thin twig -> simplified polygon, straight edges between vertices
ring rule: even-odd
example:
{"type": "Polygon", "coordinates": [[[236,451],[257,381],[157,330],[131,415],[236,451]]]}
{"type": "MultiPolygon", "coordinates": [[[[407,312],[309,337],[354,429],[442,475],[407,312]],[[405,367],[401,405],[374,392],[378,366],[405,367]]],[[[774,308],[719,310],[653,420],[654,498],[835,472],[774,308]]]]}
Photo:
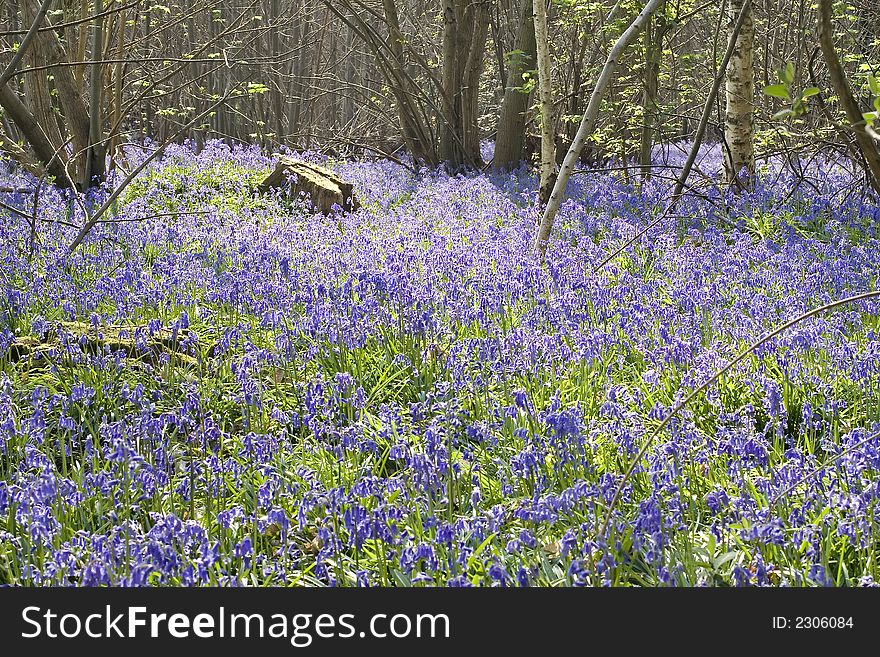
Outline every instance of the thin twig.
{"type": "Polygon", "coordinates": [[[880,297],[880,291],[872,291],[845,298],[819,307],[802,314],[770,332],[743,350],[725,366],[717,371],[708,379],[672,408],[670,412],[655,430],[650,434],[633,459],[624,474],[608,506],[608,510],[598,533],[599,537],[604,535],[610,523],[613,511],[627,483],[638,465],[647,453],[655,438],[669,425],[670,421],[698,395],[715,382],[724,374],[751,354],[754,350],[791,327],[811,317],[843,305],[872,298],[880,297]]]}

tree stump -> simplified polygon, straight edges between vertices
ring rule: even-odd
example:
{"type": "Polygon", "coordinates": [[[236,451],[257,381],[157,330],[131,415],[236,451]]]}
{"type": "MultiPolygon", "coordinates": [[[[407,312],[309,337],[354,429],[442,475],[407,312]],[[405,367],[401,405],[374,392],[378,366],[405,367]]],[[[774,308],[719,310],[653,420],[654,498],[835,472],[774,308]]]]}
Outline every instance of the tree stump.
{"type": "Polygon", "coordinates": [[[305,195],[310,198],[312,210],[329,214],[333,206],[337,205],[347,211],[354,211],[360,206],[353,194],[353,185],[344,181],[334,172],[324,167],[285,156],[279,156],[276,168],[258,185],[258,191],[264,193],[274,188],[286,189],[289,197],[294,198],[305,195]],[[290,174],[295,175],[295,180],[289,181],[290,174]]]}

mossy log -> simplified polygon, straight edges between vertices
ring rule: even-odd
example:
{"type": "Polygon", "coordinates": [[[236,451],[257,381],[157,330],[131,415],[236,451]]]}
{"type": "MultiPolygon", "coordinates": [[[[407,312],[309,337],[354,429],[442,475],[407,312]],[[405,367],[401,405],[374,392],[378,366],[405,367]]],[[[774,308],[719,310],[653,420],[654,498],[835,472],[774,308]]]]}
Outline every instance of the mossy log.
{"type": "Polygon", "coordinates": [[[274,188],[286,189],[290,197],[308,196],[314,211],[329,214],[335,204],[347,211],[354,211],[360,206],[353,192],[353,184],[344,181],[334,172],[324,167],[285,156],[279,156],[276,168],[258,185],[258,192],[265,193],[274,188]],[[295,180],[290,180],[291,175],[295,175],[295,180]]]}
{"type": "Polygon", "coordinates": [[[178,363],[195,364],[196,359],[180,351],[181,343],[190,337],[187,329],[179,329],[175,336],[170,329],[162,328],[146,338],[144,345],[138,346],[133,338],[134,332],[138,327],[124,326],[103,326],[97,330],[84,322],[59,322],[42,338],[31,336],[19,336],[10,346],[6,357],[13,363],[25,358],[36,357],[40,354],[63,346],[59,329],[67,335],[67,340],[77,343],[82,351],[94,355],[99,355],[119,351],[125,352],[126,358],[158,364],[163,353],[167,353],[172,360],[178,363]]]}

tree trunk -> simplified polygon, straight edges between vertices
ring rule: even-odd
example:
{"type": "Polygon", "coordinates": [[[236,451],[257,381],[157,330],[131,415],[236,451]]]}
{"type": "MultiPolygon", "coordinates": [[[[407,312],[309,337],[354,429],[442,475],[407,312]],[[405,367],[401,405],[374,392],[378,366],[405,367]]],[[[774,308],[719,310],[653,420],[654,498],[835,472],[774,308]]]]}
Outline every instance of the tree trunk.
{"type": "Polygon", "coordinates": [[[7,84],[2,84],[0,88],[0,105],[20,132],[41,164],[54,179],[55,184],[60,188],[69,188],[70,184],[65,167],[66,159],[64,153],[57,150],[56,146],[49,140],[36,118],[7,84]]]}
{"type": "Polygon", "coordinates": [[[486,45],[488,37],[489,19],[488,2],[482,1],[473,5],[469,3],[468,7],[473,28],[466,53],[462,75],[461,98],[461,129],[464,155],[468,164],[474,166],[482,166],[479,123],[479,102],[480,80],[483,67],[486,45]]]}
{"type": "Polygon", "coordinates": [[[865,123],[861,108],[852,93],[847,79],[836,52],[833,39],[833,3],[829,0],[819,0],[819,22],[818,29],[820,46],[829,71],[832,86],[845,113],[860,151],[864,159],[864,165],[869,184],[880,195],[880,154],[872,138],[865,130],[865,123]]]}
{"type": "MultiPolygon", "coordinates": [[[[92,59],[90,85],[90,97],[88,114],[89,122],[88,141],[82,186],[85,190],[94,183],[99,183],[104,180],[105,166],[105,148],[103,140],[103,128],[101,118],[101,100],[103,87],[102,74],[103,42],[103,25],[104,17],[94,18],[93,29],[92,59]]],[[[95,0],[94,7],[95,14],[103,13],[103,0],[95,0]]]]}
{"type": "Polygon", "coordinates": [[[750,0],[730,0],[728,15],[731,31],[743,7],[747,13],[739,33],[727,71],[726,95],[725,132],[726,147],[724,156],[727,185],[736,190],[752,188],[755,169],[754,136],[754,74],[753,59],[754,25],[750,0]]]}
{"type": "Polygon", "coordinates": [[[533,0],[538,73],[539,109],[541,121],[541,141],[539,199],[541,206],[545,206],[553,189],[556,162],[556,153],[552,90],[552,63],[550,57],[546,0],[533,0]]]}
{"type": "Polygon", "coordinates": [[[110,133],[109,149],[111,161],[111,171],[118,163],[118,159],[121,154],[119,150],[122,144],[121,134],[123,119],[123,93],[125,73],[125,67],[122,61],[125,55],[126,19],[127,14],[125,10],[121,10],[118,19],[118,27],[115,57],[120,60],[115,66],[113,81],[112,121],[110,133]]]}
{"type": "MultiPolygon", "coordinates": [[[[50,1],[45,0],[39,5],[34,2],[26,2],[22,8],[22,15],[31,26],[25,38],[0,77],[0,104],[30,146],[39,161],[49,174],[56,178],[56,185],[67,188],[72,182],[67,168],[68,159],[64,140],[53,103],[48,74],[44,68],[26,72],[24,85],[32,104],[30,109],[6,83],[14,73],[20,60],[27,56],[28,63],[33,67],[44,67],[59,60],[58,37],[50,30],[40,31],[39,27],[44,21],[50,1]],[[54,38],[54,42],[46,38],[47,31],[54,38]]],[[[55,76],[56,90],[62,99],[67,89],[65,85],[70,76],[70,71],[66,70],[61,74],[55,76]]],[[[23,154],[13,149],[17,157],[23,154]]]]}
{"type": "MultiPolygon", "coordinates": [[[[150,0],[146,0],[137,6],[136,11],[144,13],[144,31],[143,38],[144,48],[149,51],[151,46],[152,14],[150,0]]],[[[149,138],[154,139],[157,137],[154,122],[154,103],[148,101],[144,110],[142,128],[142,138],[145,140],[149,138]]],[[[213,20],[211,24],[213,28],[213,20]]]]}
{"type": "Polygon", "coordinates": [[[271,64],[273,85],[271,93],[274,118],[274,141],[279,144],[283,142],[283,118],[284,114],[283,109],[284,100],[282,90],[282,78],[280,72],[282,64],[280,60],[281,50],[280,38],[281,0],[271,0],[270,5],[272,23],[274,27],[270,30],[271,64]]]}
{"type": "Polygon", "coordinates": [[[397,106],[402,136],[407,150],[415,160],[425,162],[432,166],[436,166],[437,160],[428,130],[421,119],[414,101],[414,91],[409,77],[406,71],[403,50],[404,38],[400,28],[397,10],[394,0],[382,0],[384,15],[389,32],[389,40],[388,77],[397,106]]]}
{"type": "Polygon", "coordinates": [[[589,102],[576,135],[564,159],[540,223],[534,247],[543,260],[555,217],[561,204],[567,184],[587,139],[594,133],[600,105],[615,72],[619,58],[627,48],[636,38],[653,13],[662,5],[665,0],[649,0],[647,4],[614,44],[598,77],[589,102]]]}
{"type": "MultiPolygon", "coordinates": [[[[74,76],[73,67],[69,65],[67,54],[55,30],[48,29],[39,32],[32,47],[36,60],[48,64],[61,64],[51,69],[55,90],[64,118],[64,123],[72,139],[74,158],[70,163],[76,165],[76,170],[69,174],[77,180],[83,180],[85,162],[90,143],[90,119],[89,112],[82,95],[82,90],[74,76]]],[[[34,116],[53,142],[57,137],[62,144],[64,139],[57,130],[54,111],[51,106],[51,97],[46,105],[44,95],[48,96],[50,92],[47,70],[39,70],[27,74],[28,84],[28,98],[34,111],[34,116]]],[[[31,17],[35,16],[38,9],[37,0],[28,0],[24,5],[26,16],[31,17]]],[[[95,169],[94,173],[103,175],[103,147],[100,151],[100,169],[95,169]]],[[[47,19],[47,26],[51,27],[51,22],[47,19]]],[[[99,49],[97,56],[101,59],[101,53],[99,49]]]]}
{"type": "Polygon", "coordinates": [[[659,20],[659,16],[655,16],[646,24],[645,43],[645,75],[642,106],[643,112],[643,119],[640,136],[639,159],[641,178],[642,182],[650,178],[651,172],[650,168],[655,129],[658,115],[658,85],[662,53],[662,46],[665,33],[664,23],[659,20]]]}
{"type": "MultiPolygon", "coordinates": [[[[186,21],[186,48],[189,53],[195,53],[198,48],[197,25],[195,16],[190,16],[186,21]]],[[[206,138],[206,132],[202,125],[195,125],[193,129],[191,137],[195,142],[195,151],[198,155],[203,150],[206,138]]],[[[197,63],[193,63],[188,66],[188,72],[191,79],[198,80],[202,72],[202,65],[197,63]]],[[[191,92],[192,103],[197,113],[201,112],[204,106],[204,101],[198,99],[198,93],[191,92]]],[[[203,84],[201,81],[192,83],[197,86],[195,92],[199,85],[203,84]]]]}
{"type": "Polygon", "coordinates": [[[440,158],[449,166],[459,165],[463,159],[457,134],[458,114],[456,110],[457,86],[459,86],[458,61],[458,51],[456,35],[459,29],[458,0],[443,0],[443,44],[442,48],[443,60],[442,78],[444,115],[442,121],[440,144],[440,158]]]}
{"type": "Polygon", "coordinates": [[[532,69],[535,62],[536,41],[533,14],[533,0],[523,0],[520,10],[519,23],[515,48],[518,53],[511,61],[497,128],[495,150],[492,165],[497,170],[510,170],[517,167],[522,160],[524,145],[530,94],[520,90],[524,83],[523,74],[532,69]]]}
{"type": "Polygon", "coordinates": [[[488,36],[489,15],[485,0],[443,0],[443,58],[441,84],[443,92],[441,121],[440,152],[441,159],[450,171],[457,171],[464,167],[475,167],[481,163],[479,144],[478,111],[479,84],[485,46],[488,36]]]}
{"type": "MultiPolygon", "coordinates": [[[[23,93],[30,113],[52,147],[53,152],[62,150],[65,141],[57,120],[48,78],[49,70],[44,68],[24,73],[23,93]]],[[[24,57],[28,68],[45,67],[53,61],[46,47],[44,33],[40,32],[36,36],[31,47],[24,57]]],[[[31,0],[27,0],[21,7],[26,24],[31,24],[39,11],[31,0]]],[[[38,157],[44,165],[49,165],[44,155],[38,153],[38,157]]],[[[13,122],[18,122],[13,115],[13,122]]]]}

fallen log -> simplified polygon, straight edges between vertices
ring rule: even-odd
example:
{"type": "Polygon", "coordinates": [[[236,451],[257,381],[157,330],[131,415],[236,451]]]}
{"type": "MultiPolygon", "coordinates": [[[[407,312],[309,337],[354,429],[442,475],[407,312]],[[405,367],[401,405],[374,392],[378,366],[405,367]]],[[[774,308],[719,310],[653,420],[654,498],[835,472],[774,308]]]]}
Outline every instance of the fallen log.
{"type": "Polygon", "coordinates": [[[285,189],[291,199],[306,195],[310,200],[312,209],[327,215],[335,204],[347,211],[354,211],[360,206],[353,192],[353,184],[344,181],[334,172],[324,167],[285,156],[280,156],[276,167],[258,186],[258,192],[265,193],[272,189],[285,189]],[[292,181],[291,176],[295,177],[292,181]]]}
{"type": "Polygon", "coordinates": [[[120,351],[124,352],[126,358],[147,362],[155,366],[159,364],[163,353],[178,364],[197,365],[197,359],[181,351],[181,344],[190,338],[189,330],[182,328],[175,332],[168,328],[164,327],[145,337],[140,347],[133,336],[138,329],[145,331],[146,327],[106,326],[96,329],[85,323],[61,321],[56,323],[43,337],[29,336],[17,336],[9,347],[5,356],[13,364],[27,358],[38,359],[54,350],[63,349],[66,343],[76,343],[83,352],[93,355],[105,355],[120,351]],[[66,340],[62,340],[62,332],[66,335],[66,340]]]}

